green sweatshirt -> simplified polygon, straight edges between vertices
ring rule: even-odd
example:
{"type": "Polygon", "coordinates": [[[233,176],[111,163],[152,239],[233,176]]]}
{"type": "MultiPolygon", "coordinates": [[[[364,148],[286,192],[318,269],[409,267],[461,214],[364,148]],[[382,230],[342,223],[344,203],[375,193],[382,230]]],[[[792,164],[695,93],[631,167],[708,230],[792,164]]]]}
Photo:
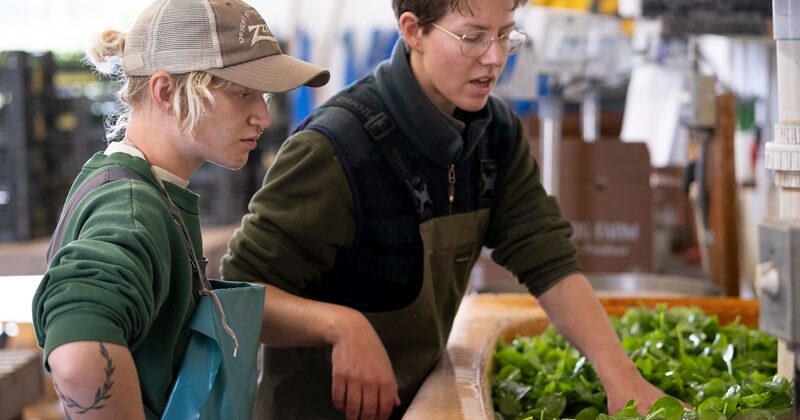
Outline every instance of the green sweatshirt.
{"type": "MultiPolygon", "coordinates": [[[[122,153],[107,155],[98,153],[85,164],[73,185],[70,195],[95,172],[106,167],[126,167],[139,174],[147,183],[124,179],[105,184],[87,195],[77,208],[65,231],[64,239],[34,297],[33,304],[33,318],[38,344],[43,347],[45,360],[55,347],[75,341],[99,341],[127,346],[131,350],[138,373],[147,418],[158,419],[164,408],[187,343],[186,325],[196,305],[192,292],[192,274],[187,253],[178,226],[171,217],[149,164],[142,159],[122,153]]],[[[164,182],[171,197],[180,211],[192,238],[197,254],[202,255],[198,200],[197,195],[186,189],[164,182]]]]}

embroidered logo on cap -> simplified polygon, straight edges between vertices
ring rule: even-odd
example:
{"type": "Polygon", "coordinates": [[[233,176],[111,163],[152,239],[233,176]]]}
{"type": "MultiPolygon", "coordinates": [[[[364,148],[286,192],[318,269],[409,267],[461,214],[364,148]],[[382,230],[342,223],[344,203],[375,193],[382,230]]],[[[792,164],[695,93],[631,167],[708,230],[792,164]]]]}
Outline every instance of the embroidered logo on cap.
{"type": "Polygon", "coordinates": [[[248,9],[242,16],[240,20],[238,37],[240,45],[241,44],[245,43],[245,27],[247,31],[253,33],[253,36],[251,42],[251,47],[255,46],[256,43],[263,41],[271,41],[277,44],[278,42],[276,38],[272,36],[265,22],[260,23],[253,25],[247,25],[247,20],[252,16],[258,17],[257,12],[253,9],[248,9]]]}
{"type": "Polygon", "coordinates": [[[268,35],[260,35],[259,33],[262,29],[265,33],[269,34],[268,28],[267,28],[266,24],[261,24],[257,25],[251,25],[247,27],[250,32],[254,32],[251,44],[251,47],[255,45],[257,42],[264,41],[271,41],[277,43],[277,39],[275,37],[268,35]]]}

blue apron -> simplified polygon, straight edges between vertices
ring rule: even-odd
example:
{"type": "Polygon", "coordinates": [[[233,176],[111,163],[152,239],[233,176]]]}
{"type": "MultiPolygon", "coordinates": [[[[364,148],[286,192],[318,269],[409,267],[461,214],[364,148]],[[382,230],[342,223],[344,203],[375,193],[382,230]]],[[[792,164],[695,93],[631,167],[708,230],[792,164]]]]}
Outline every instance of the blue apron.
{"type": "Polygon", "coordinates": [[[261,329],[264,300],[264,287],[242,282],[231,282],[207,279],[205,272],[207,260],[198,261],[188,232],[180,214],[165,189],[167,204],[182,233],[182,237],[188,252],[193,270],[193,286],[200,297],[188,325],[190,336],[175,383],[162,416],[162,420],[177,420],[200,419],[208,420],[227,419],[252,419],[257,383],[257,354],[261,329]]]}
{"type": "Polygon", "coordinates": [[[256,361],[264,302],[264,288],[246,283],[228,282],[212,280],[211,284],[224,312],[219,311],[212,295],[201,297],[188,325],[190,337],[176,381],[162,416],[163,420],[206,419],[252,419],[257,383],[256,361]],[[237,346],[220,320],[223,313],[228,327],[235,333],[237,346]]]}
{"type": "MultiPolygon", "coordinates": [[[[166,190],[162,188],[166,203],[181,231],[184,244],[188,252],[193,272],[193,289],[198,298],[198,303],[187,326],[190,336],[182,363],[162,417],[167,420],[206,419],[252,419],[257,383],[257,353],[262,322],[264,298],[264,287],[242,282],[230,282],[207,279],[205,272],[205,259],[198,261],[190,237],[180,214],[166,190]]],[[[143,181],[142,177],[129,169],[120,167],[106,169],[98,172],[80,186],[63,210],[47,251],[48,265],[61,244],[67,224],[78,204],[90,191],[106,183],[123,178],[143,181]]]]}

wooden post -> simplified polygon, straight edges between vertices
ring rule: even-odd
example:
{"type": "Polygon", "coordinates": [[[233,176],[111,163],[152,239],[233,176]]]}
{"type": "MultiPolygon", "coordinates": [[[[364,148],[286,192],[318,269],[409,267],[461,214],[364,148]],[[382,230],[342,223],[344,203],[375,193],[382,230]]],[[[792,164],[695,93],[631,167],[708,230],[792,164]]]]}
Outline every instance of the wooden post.
{"type": "Polygon", "coordinates": [[[738,205],[734,157],[735,111],[735,97],[731,94],[723,94],[717,98],[717,125],[714,137],[710,144],[707,171],[707,179],[709,226],[713,236],[709,252],[711,280],[720,285],[725,294],[738,297],[740,279],[739,258],[738,205]]]}

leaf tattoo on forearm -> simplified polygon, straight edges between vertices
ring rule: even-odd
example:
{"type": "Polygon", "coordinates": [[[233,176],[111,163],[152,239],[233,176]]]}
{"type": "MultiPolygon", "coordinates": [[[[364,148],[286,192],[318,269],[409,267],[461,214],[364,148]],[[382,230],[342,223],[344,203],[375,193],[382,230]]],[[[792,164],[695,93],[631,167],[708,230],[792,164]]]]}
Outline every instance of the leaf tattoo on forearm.
{"type": "MultiPolygon", "coordinates": [[[[98,410],[105,407],[105,401],[109,399],[112,395],[110,391],[114,384],[112,377],[115,370],[112,359],[102,341],[98,344],[100,348],[99,353],[106,360],[105,373],[105,380],[101,387],[97,389],[93,402],[87,406],[83,406],[71,397],[61,392],[57,383],[53,382],[57,394],[66,408],[70,408],[77,409],[76,414],[83,414],[91,410],[98,410]]],[[[65,408],[66,419],[72,419],[69,415],[65,408]]]]}

